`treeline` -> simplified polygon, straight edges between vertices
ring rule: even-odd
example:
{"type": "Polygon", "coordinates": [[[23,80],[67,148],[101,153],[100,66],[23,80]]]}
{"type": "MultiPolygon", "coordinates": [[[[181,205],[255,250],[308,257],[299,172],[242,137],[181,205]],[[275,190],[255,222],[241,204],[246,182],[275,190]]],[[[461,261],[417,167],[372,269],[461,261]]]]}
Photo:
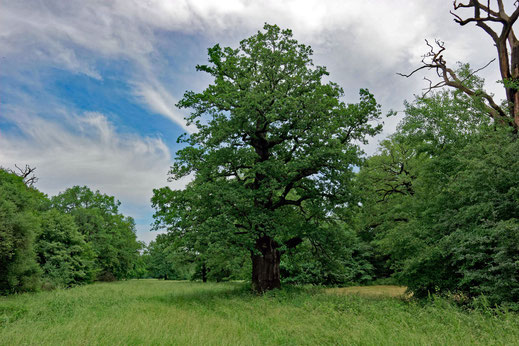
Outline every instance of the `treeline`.
{"type": "MultiPolygon", "coordinates": [[[[305,232],[308,237],[296,246],[283,248],[280,269],[282,283],[336,285],[366,284],[382,282],[406,285],[416,298],[433,294],[450,295],[465,303],[481,300],[490,305],[502,304],[514,309],[519,307],[519,144],[517,132],[506,123],[498,123],[489,118],[481,98],[465,96],[461,91],[446,90],[430,93],[405,104],[404,116],[395,133],[381,143],[377,153],[363,160],[351,183],[351,202],[334,210],[334,221],[311,225],[305,232]]],[[[224,238],[215,228],[204,233],[202,227],[184,230],[175,224],[170,202],[175,200],[173,191],[166,189],[155,190],[156,228],[169,227],[170,233],[159,236],[148,248],[150,275],[157,278],[222,280],[237,279],[250,280],[250,251],[236,240],[224,238]]],[[[461,66],[457,72],[471,88],[480,89],[484,82],[472,74],[468,66],[461,66]]]]}
{"type": "MultiPolygon", "coordinates": [[[[481,299],[492,305],[501,303],[519,309],[519,144],[517,132],[508,121],[494,121],[489,117],[481,96],[469,97],[457,90],[436,92],[406,104],[405,116],[395,133],[381,144],[378,154],[367,159],[356,179],[357,192],[361,201],[355,218],[358,235],[372,250],[371,260],[374,277],[390,277],[405,285],[419,298],[431,294],[451,294],[462,300],[481,299]]],[[[483,81],[473,76],[467,66],[462,66],[458,72],[470,89],[481,90],[483,81]]]]}
{"type": "MultiPolygon", "coordinates": [[[[368,90],[360,90],[360,101],[354,105],[340,102],[343,92],[337,84],[323,81],[326,69],[312,65],[312,50],[292,39],[292,32],[265,23],[264,31],[242,41],[237,49],[217,45],[208,50],[208,65],[197,66],[198,70],[209,74],[214,81],[202,92],[187,91],[177,106],[193,110],[187,120],[197,125],[199,132],[178,138],[186,146],[179,150],[169,175],[172,180],[194,176],[184,190],[173,190],[168,187],[155,190],[152,200],[156,228],[169,231],[151,244],[149,255],[156,277],[223,279],[248,278],[256,292],[262,292],[280,287],[282,283],[340,285],[391,282],[404,285],[418,298],[434,294],[451,295],[461,302],[482,301],[489,305],[502,304],[519,310],[519,153],[517,105],[513,98],[499,107],[483,89],[484,84],[466,64],[448,72],[441,55],[425,55],[435,63],[424,67],[444,71],[445,80],[405,106],[403,117],[395,133],[382,142],[377,153],[370,157],[364,157],[358,145],[379,132],[380,107],[368,90]],[[454,87],[449,90],[435,89],[442,84],[454,87]]],[[[502,76],[508,97],[516,92],[516,84],[502,76]]]]}
{"type": "Polygon", "coordinates": [[[134,219],[122,215],[118,209],[120,203],[112,197],[93,191],[86,187],[75,186],[50,199],[31,185],[25,183],[23,177],[0,168],[0,294],[6,294],[59,287],[68,287],[100,280],[107,281],[130,278],[140,275],[140,251],[143,245],[136,239],[134,219]]]}
{"type": "Polygon", "coordinates": [[[205,252],[198,252],[180,239],[175,239],[174,234],[158,234],[155,240],[151,241],[143,255],[143,261],[147,270],[145,275],[146,277],[170,280],[189,280],[214,281],[219,282],[233,280],[246,280],[250,279],[250,265],[248,262],[248,257],[243,254],[229,252],[228,249],[215,247],[211,249],[206,248],[205,252]]]}

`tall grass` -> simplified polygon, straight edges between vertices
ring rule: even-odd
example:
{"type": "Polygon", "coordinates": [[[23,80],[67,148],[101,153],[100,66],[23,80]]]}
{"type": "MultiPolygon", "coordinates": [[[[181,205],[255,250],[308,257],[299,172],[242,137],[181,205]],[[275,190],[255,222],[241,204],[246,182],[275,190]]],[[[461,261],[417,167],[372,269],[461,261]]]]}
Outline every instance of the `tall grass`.
{"type": "Polygon", "coordinates": [[[133,280],[124,282],[102,283],[65,290],[59,290],[0,298],[0,345],[32,344],[118,345],[151,344],[211,345],[299,344],[304,345],[329,344],[378,345],[398,345],[493,344],[497,345],[516,344],[519,340],[519,315],[512,313],[500,313],[480,311],[464,311],[442,299],[426,304],[393,298],[367,297],[356,295],[331,294],[320,289],[290,288],[260,296],[250,294],[244,284],[234,283],[219,284],[144,280],[133,280]]]}

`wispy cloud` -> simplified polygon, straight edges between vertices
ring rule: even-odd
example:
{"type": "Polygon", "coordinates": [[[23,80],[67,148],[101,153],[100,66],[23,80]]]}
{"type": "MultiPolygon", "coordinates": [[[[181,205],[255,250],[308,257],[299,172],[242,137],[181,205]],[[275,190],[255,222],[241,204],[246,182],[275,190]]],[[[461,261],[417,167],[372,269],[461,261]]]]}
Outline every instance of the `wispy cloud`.
{"type": "MultiPolygon", "coordinates": [[[[67,187],[75,185],[86,185],[112,195],[126,202],[140,206],[148,206],[154,188],[166,185],[166,175],[171,163],[170,151],[160,138],[144,137],[134,134],[119,133],[103,114],[95,113],[86,113],[79,115],[65,115],[58,121],[46,119],[19,109],[13,109],[5,117],[18,127],[21,134],[0,133],[0,165],[11,167],[15,164],[29,164],[36,167],[40,179],[37,186],[49,194],[55,194],[67,187]]],[[[175,188],[182,188],[186,182],[177,182],[175,188]]]]}
{"type": "MultiPolygon", "coordinates": [[[[265,21],[293,29],[298,39],[314,46],[317,63],[327,65],[332,73],[332,79],[347,87],[369,87],[377,94],[383,94],[386,87],[380,77],[392,77],[387,83],[393,83],[394,72],[408,69],[419,61],[419,57],[424,51],[423,38],[443,37],[450,48],[445,56],[453,62],[466,57],[468,51],[477,52],[483,61],[488,55],[474,44],[474,35],[468,35],[450,20],[448,12],[450,3],[435,3],[425,0],[411,2],[402,0],[391,1],[369,0],[364,2],[335,0],[326,1],[312,0],[265,1],[229,0],[216,1],[206,0],[187,0],[175,1],[163,0],[67,1],[4,1],[0,13],[0,51],[8,58],[23,64],[46,64],[99,79],[104,78],[96,63],[101,59],[122,59],[132,62],[135,93],[137,99],[153,111],[162,115],[189,131],[182,116],[174,107],[174,100],[182,95],[175,94],[161,82],[160,76],[170,67],[160,51],[158,33],[169,32],[200,35],[210,41],[236,45],[237,41],[259,29],[265,21]]],[[[392,108],[420,84],[418,80],[412,80],[396,95],[389,95],[380,101],[392,108]]],[[[188,50],[191,48],[174,46],[178,50],[188,50]]],[[[168,35],[160,35],[161,41],[168,35]]]]}
{"type": "Polygon", "coordinates": [[[153,84],[146,82],[139,82],[135,83],[135,93],[142,102],[147,105],[150,110],[164,116],[169,119],[182,126],[184,130],[191,134],[197,131],[196,126],[192,125],[187,125],[184,119],[186,114],[177,109],[175,105],[178,101],[159,83],[154,80],[153,84]]]}

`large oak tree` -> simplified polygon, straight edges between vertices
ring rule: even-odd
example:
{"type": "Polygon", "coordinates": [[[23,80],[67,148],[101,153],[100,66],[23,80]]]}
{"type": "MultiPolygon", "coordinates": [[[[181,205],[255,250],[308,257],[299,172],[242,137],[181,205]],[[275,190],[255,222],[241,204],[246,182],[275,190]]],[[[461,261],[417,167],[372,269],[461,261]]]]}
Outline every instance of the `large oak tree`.
{"type": "Polygon", "coordinates": [[[319,238],[319,232],[333,232],[336,228],[322,225],[334,223],[334,209],[352,202],[350,186],[354,166],[359,164],[360,144],[367,136],[376,134],[381,128],[371,121],[380,116],[380,107],[368,90],[360,90],[360,103],[346,104],[340,100],[344,90],[335,83],[324,81],[328,73],[324,67],[313,65],[311,48],[296,41],[289,30],[266,24],[263,31],[242,41],[237,49],[217,45],[208,50],[210,64],[197,66],[197,70],[208,73],[213,79],[212,83],[200,93],[188,91],[177,106],[193,110],[187,120],[197,126],[198,132],[178,139],[187,146],[177,152],[176,160],[170,171],[171,179],[179,179],[191,174],[195,179],[183,190],[174,191],[167,188],[155,190],[153,199],[157,226],[165,226],[197,251],[219,251],[232,256],[240,251],[249,251],[252,262],[252,283],[255,290],[261,292],[280,287],[280,257],[283,252],[310,237],[319,238]]]}

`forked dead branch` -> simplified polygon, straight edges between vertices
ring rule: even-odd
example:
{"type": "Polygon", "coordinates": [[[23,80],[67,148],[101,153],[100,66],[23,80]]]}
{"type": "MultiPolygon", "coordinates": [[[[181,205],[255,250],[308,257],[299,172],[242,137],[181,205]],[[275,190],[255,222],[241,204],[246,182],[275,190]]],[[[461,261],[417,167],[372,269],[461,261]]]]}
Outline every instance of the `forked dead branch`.
{"type": "MultiPolygon", "coordinates": [[[[434,70],[441,80],[435,83],[427,78],[423,78],[429,82],[429,86],[425,89],[427,93],[434,89],[446,86],[455,88],[470,96],[478,96],[482,98],[489,114],[494,120],[510,124],[517,131],[519,127],[519,43],[512,28],[519,16],[519,1],[514,2],[515,9],[511,14],[507,14],[505,6],[502,0],[497,0],[496,2],[488,1],[484,4],[478,0],[471,0],[467,3],[453,2],[454,11],[462,9],[473,9],[473,16],[465,18],[454,12],[450,12],[454,17],[454,21],[462,26],[472,23],[481,28],[491,37],[497,50],[497,57],[501,77],[505,90],[507,103],[501,105],[496,102],[492,95],[482,90],[477,90],[468,86],[465,82],[466,78],[461,79],[447,63],[444,57],[445,43],[436,39],[434,45],[426,40],[429,51],[422,57],[422,65],[408,74],[398,73],[402,76],[409,77],[421,70],[434,70]]],[[[487,64],[473,72],[473,74],[485,68],[493,62],[495,58],[487,64]]]]}

